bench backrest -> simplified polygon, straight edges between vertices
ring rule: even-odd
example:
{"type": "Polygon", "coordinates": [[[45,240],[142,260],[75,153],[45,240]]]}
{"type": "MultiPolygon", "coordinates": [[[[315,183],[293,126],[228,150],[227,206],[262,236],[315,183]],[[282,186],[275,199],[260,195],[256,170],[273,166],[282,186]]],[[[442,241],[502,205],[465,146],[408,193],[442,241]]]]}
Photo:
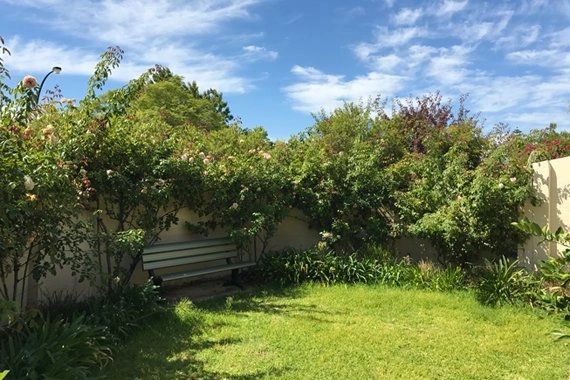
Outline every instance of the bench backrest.
{"type": "Polygon", "coordinates": [[[143,250],[142,261],[144,270],[150,270],[181,265],[205,262],[223,259],[233,258],[238,256],[238,251],[236,246],[230,238],[218,238],[216,239],[207,239],[191,242],[159,244],[148,247],[143,250]]]}

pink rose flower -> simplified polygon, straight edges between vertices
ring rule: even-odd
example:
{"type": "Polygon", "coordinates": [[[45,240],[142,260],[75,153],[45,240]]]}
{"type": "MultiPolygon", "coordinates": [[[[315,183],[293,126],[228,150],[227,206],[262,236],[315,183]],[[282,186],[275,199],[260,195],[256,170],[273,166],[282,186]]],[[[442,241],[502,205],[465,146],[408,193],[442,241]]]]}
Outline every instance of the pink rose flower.
{"type": "Polygon", "coordinates": [[[31,89],[37,87],[38,85],[36,78],[30,75],[27,75],[23,78],[22,83],[25,88],[31,89]]]}

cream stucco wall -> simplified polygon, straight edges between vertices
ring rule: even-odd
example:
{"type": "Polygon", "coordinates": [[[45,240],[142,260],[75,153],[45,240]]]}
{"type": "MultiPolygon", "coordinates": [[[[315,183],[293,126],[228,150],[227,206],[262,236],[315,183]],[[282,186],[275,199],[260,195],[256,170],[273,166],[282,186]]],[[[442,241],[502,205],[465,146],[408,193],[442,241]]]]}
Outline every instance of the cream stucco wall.
{"type": "MultiPolygon", "coordinates": [[[[314,245],[318,240],[318,231],[309,228],[302,213],[297,210],[290,210],[288,216],[282,221],[276,233],[269,242],[268,250],[279,250],[289,247],[300,249],[306,249],[314,245]]],[[[57,271],[56,275],[49,275],[40,280],[39,284],[29,283],[28,292],[32,294],[28,299],[33,300],[37,298],[42,299],[53,293],[70,293],[82,297],[93,294],[94,289],[88,281],[79,282],[78,277],[72,275],[70,268],[62,268],[57,271]]],[[[203,239],[204,236],[190,232],[184,222],[189,221],[195,222],[200,219],[196,214],[188,210],[182,209],[179,214],[179,223],[163,233],[160,237],[160,243],[170,243],[203,239]]],[[[144,283],[148,278],[148,273],[142,270],[140,262],[131,279],[132,283],[144,283]]],[[[214,262],[182,266],[175,269],[181,271],[192,268],[197,269],[207,266],[225,263],[221,261],[218,263],[214,262]]],[[[227,231],[221,229],[209,232],[208,238],[227,236],[227,231]]],[[[186,281],[182,280],[177,282],[173,281],[168,284],[177,285],[186,281]]],[[[157,275],[168,271],[156,270],[157,275]]],[[[254,258],[254,252],[247,252],[252,258],[254,258]]],[[[88,214],[82,216],[88,219],[88,214]]],[[[217,276],[227,274],[222,273],[217,276]]]]}
{"type": "MultiPolygon", "coordinates": [[[[567,157],[558,159],[540,162],[533,164],[534,173],[533,178],[533,184],[541,201],[537,206],[527,204],[524,211],[526,217],[542,226],[547,226],[552,232],[560,227],[567,229],[570,227],[570,157],[567,157]]],[[[539,238],[532,237],[520,247],[518,253],[520,262],[529,269],[535,269],[541,260],[560,253],[563,248],[554,243],[550,243],[539,245],[539,238]]]]}

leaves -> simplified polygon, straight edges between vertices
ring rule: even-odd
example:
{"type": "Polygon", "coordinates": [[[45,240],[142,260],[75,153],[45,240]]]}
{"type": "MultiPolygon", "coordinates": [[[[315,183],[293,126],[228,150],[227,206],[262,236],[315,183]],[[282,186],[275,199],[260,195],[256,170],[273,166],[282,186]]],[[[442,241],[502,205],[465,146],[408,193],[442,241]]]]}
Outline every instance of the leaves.
{"type": "Polygon", "coordinates": [[[112,72],[112,70],[118,67],[124,55],[124,51],[118,46],[111,46],[100,56],[100,60],[95,67],[94,74],[89,78],[87,89],[86,99],[91,99],[95,98],[95,90],[99,90],[102,89],[112,72]]]}

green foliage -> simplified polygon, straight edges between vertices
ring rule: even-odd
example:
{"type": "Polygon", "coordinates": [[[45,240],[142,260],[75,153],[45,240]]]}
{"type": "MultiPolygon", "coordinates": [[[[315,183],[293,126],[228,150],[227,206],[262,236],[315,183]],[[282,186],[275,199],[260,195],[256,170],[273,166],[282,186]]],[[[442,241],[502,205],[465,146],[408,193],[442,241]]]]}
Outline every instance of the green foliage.
{"type": "Polygon", "coordinates": [[[396,159],[399,152],[394,152],[389,141],[383,141],[379,125],[385,122],[383,118],[372,115],[380,113],[375,103],[366,105],[347,104],[330,115],[325,114],[318,116],[315,125],[304,134],[290,141],[291,151],[289,161],[295,198],[294,203],[310,220],[311,225],[321,230],[324,237],[323,242],[337,251],[352,251],[367,243],[384,242],[392,233],[391,196],[393,185],[390,174],[384,169],[396,159]]]}
{"type": "Polygon", "coordinates": [[[492,306],[500,306],[506,304],[530,300],[537,289],[537,282],[532,275],[528,273],[523,269],[518,267],[518,261],[510,261],[504,256],[495,262],[486,261],[486,265],[481,270],[476,288],[477,299],[484,304],[492,306]]]}
{"type": "Polygon", "coordinates": [[[94,74],[90,77],[87,88],[86,99],[92,99],[96,97],[95,91],[102,89],[112,72],[112,70],[119,66],[125,52],[118,46],[113,47],[109,47],[100,57],[100,60],[95,67],[94,74]]]}
{"type": "Polygon", "coordinates": [[[9,101],[8,93],[10,92],[10,88],[5,84],[5,79],[10,79],[10,75],[8,69],[5,67],[3,55],[11,55],[10,50],[5,46],[5,42],[4,38],[0,35],[0,108],[3,108],[5,104],[9,101]]]}
{"type": "Polygon", "coordinates": [[[54,273],[59,266],[72,263],[77,257],[77,247],[81,237],[82,225],[73,218],[77,211],[77,194],[72,182],[73,174],[72,170],[62,158],[61,150],[67,144],[59,139],[58,131],[50,124],[38,120],[30,123],[25,129],[15,126],[9,129],[5,124],[0,129],[0,175],[3,179],[0,184],[0,271],[2,285],[0,292],[1,298],[16,300],[19,292],[22,296],[27,279],[31,276],[38,279],[49,273],[54,273]],[[15,279],[12,287],[8,286],[7,281],[10,273],[15,279]]]}
{"type": "Polygon", "coordinates": [[[145,325],[149,318],[158,313],[161,309],[159,305],[160,299],[157,287],[149,282],[140,286],[128,286],[120,287],[110,294],[105,297],[99,297],[89,302],[86,311],[88,323],[101,326],[105,326],[112,335],[117,338],[122,340],[127,338],[129,333],[145,325]]]}
{"type": "Polygon", "coordinates": [[[507,133],[498,138],[496,134],[484,135],[476,120],[461,105],[455,115],[449,104],[444,104],[439,93],[409,101],[396,104],[390,118],[380,102],[375,102],[363,105],[347,104],[331,113],[318,115],[315,124],[304,134],[290,140],[287,158],[295,195],[294,205],[303,211],[313,226],[321,231],[322,243],[339,252],[350,252],[369,243],[387,244],[391,239],[408,236],[428,239],[438,249],[441,263],[463,264],[480,261],[483,253],[513,254],[523,235],[508,223],[518,219],[524,202],[533,199],[527,156],[523,153],[524,139],[517,133],[507,133]]]}
{"type": "Polygon", "coordinates": [[[322,251],[313,249],[304,251],[292,250],[271,253],[264,256],[262,260],[262,271],[264,278],[281,283],[282,285],[299,284],[305,282],[319,282],[327,284],[344,283],[364,283],[375,282],[377,274],[380,272],[379,263],[370,259],[360,259],[355,255],[340,256],[330,251],[322,251]]]}
{"type": "Polygon", "coordinates": [[[68,293],[61,293],[53,294],[44,301],[40,306],[42,313],[52,319],[62,319],[66,321],[71,321],[79,317],[84,318],[85,323],[97,326],[105,326],[112,340],[119,341],[127,338],[128,334],[145,325],[150,318],[162,310],[160,305],[161,299],[158,292],[158,287],[149,282],[142,285],[126,286],[114,285],[112,292],[78,301],[76,295],[68,293]]]}
{"type": "Polygon", "coordinates": [[[570,233],[560,227],[555,232],[551,232],[547,226],[541,227],[537,224],[525,218],[518,222],[512,224],[525,233],[531,235],[537,236],[541,238],[541,244],[547,242],[554,242],[561,245],[565,248],[561,255],[556,257],[550,257],[542,262],[539,269],[539,273],[543,281],[543,290],[537,294],[537,301],[540,305],[548,310],[565,313],[566,318],[570,318],[570,233]]]}
{"type": "Polygon", "coordinates": [[[1,380],[5,379],[7,375],[8,375],[10,371],[8,370],[3,370],[5,371],[1,371],[0,374],[0,380],[1,380]]]}
{"type": "Polygon", "coordinates": [[[193,228],[205,233],[210,230],[220,227],[228,229],[231,235],[241,247],[246,247],[258,240],[261,246],[259,251],[263,253],[267,246],[269,239],[275,232],[279,224],[286,215],[291,204],[291,193],[292,187],[282,160],[285,153],[281,144],[274,144],[268,138],[265,131],[260,128],[244,131],[234,126],[205,134],[202,138],[202,151],[197,155],[204,165],[204,197],[201,204],[195,208],[201,216],[205,217],[205,221],[194,223],[193,228]]]}
{"type": "Polygon", "coordinates": [[[454,267],[441,268],[429,262],[422,262],[413,265],[408,259],[395,259],[387,250],[374,246],[369,246],[361,251],[348,255],[339,255],[329,250],[321,250],[315,249],[303,251],[293,250],[274,252],[263,257],[261,265],[261,270],[263,277],[271,281],[276,281],[283,285],[299,284],[306,282],[315,282],[327,284],[379,283],[390,286],[396,286],[446,291],[464,289],[466,280],[464,273],[460,268],[454,267]]]}
{"type": "Polygon", "coordinates": [[[169,125],[173,126],[192,125],[207,130],[220,129],[233,119],[227,104],[223,99],[222,94],[212,89],[200,93],[196,82],[188,84],[183,81],[181,77],[173,75],[162,77],[153,76],[154,83],[148,84],[141,92],[131,107],[144,115],[155,115],[169,125]]]}
{"type": "Polygon", "coordinates": [[[87,378],[90,371],[95,367],[101,367],[111,360],[108,339],[108,334],[105,328],[86,324],[83,318],[77,318],[70,322],[47,319],[34,320],[21,331],[15,332],[0,342],[0,366],[10,369],[10,375],[16,378],[39,379],[51,378],[64,379],[76,379],[87,378]]]}

